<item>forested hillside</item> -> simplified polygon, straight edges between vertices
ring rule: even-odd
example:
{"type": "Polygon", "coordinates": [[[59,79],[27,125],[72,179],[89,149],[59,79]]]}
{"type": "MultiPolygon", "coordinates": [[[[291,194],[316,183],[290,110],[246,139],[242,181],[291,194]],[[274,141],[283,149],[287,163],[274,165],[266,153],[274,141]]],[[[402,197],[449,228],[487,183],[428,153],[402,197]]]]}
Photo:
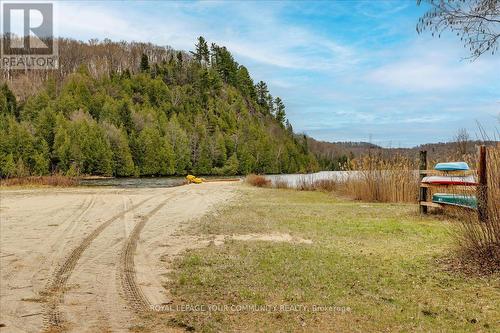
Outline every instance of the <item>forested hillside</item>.
{"type": "Polygon", "coordinates": [[[189,54],[146,44],[113,43],[109,41],[84,43],[70,40],[60,40],[61,63],[59,71],[36,71],[20,72],[4,70],[0,92],[0,173],[1,177],[50,174],[55,172],[71,175],[153,176],[182,175],[187,173],[227,175],[257,173],[303,172],[317,170],[317,161],[308,149],[307,140],[295,135],[285,116],[285,106],[279,97],[273,98],[264,82],[254,83],[246,68],[238,64],[227,49],[213,44],[209,47],[206,41],[200,36],[193,53],[189,54]]]}

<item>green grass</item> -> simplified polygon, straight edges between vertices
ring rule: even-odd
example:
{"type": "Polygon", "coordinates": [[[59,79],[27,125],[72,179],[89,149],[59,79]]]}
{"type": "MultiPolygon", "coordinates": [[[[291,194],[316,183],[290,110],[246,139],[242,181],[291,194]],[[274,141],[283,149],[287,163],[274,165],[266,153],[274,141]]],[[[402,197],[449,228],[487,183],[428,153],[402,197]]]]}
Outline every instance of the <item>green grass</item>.
{"type": "Polygon", "coordinates": [[[500,278],[496,276],[484,277],[472,277],[448,272],[438,264],[438,259],[449,254],[452,249],[452,222],[431,217],[419,218],[416,205],[364,203],[349,201],[325,193],[251,188],[244,187],[242,196],[237,203],[197,222],[187,232],[194,234],[236,234],[281,232],[312,240],[313,244],[274,243],[261,241],[230,241],[222,245],[189,251],[176,262],[169,288],[174,296],[174,304],[263,305],[294,305],[307,306],[309,310],[268,312],[240,311],[175,312],[163,319],[166,324],[201,331],[360,331],[493,331],[500,323],[498,311],[500,278]],[[311,312],[312,305],[341,307],[341,311],[311,312]]]}

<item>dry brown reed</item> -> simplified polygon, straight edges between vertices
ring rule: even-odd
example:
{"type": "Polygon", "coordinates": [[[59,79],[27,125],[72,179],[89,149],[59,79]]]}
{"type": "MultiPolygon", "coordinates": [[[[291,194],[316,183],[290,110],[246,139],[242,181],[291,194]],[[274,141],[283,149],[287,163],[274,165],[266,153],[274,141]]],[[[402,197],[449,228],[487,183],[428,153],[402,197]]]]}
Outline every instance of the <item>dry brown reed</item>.
{"type": "Polygon", "coordinates": [[[316,180],[305,176],[300,178],[295,189],[303,191],[317,191],[332,192],[338,189],[339,180],[329,179],[324,179],[316,180]]]}
{"type": "Polygon", "coordinates": [[[271,183],[273,188],[284,189],[290,188],[289,183],[282,179],[278,179],[271,183]]]}
{"type": "Polygon", "coordinates": [[[312,187],[316,190],[328,192],[333,192],[337,190],[338,190],[338,181],[327,179],[323,180],[316,180],[312,185],[312,187]]]}
{"type": "Polygon", "coordinates": [[[0,180],[0,186],[43,186],[66,187],[77,186],[79,181],[75,178],[57,174],[49,176],[34,176],[14,178],[8,178],[0,180]]]}

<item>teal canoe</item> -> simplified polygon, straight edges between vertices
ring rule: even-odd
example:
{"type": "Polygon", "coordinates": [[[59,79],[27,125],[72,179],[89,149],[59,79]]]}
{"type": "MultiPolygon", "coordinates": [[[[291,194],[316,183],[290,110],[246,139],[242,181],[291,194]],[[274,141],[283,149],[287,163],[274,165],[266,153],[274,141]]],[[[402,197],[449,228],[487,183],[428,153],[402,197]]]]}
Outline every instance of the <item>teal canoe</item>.
{"type": "Polygon", "coordinates": [[[465,162],[447,162],[445,163],[437,163],[434,168],[435,170],[444,171],[464,171],[469,170],[469,165],[465,162]]]}
{"type": "Polygon", "coordinates": [[[477,209],[477,200],[475,196],[466,195],[462,195],[442,193],[437,193],[432,196],[432,201],[436,203],[451,205],[463,207],[477,209]]]}

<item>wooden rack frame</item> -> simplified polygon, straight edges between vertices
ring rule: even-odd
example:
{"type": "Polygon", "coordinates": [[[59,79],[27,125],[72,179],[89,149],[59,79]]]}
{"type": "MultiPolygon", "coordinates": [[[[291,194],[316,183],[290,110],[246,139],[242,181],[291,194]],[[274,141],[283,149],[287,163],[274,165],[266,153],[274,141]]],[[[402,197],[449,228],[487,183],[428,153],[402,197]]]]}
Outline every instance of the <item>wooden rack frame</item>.
{"type": "Polygon", "coordinates": [[[428,207],[437,208],[441,208],[445,206],[444,204],[436,203],[428,200],[428,188],[452,189],[456,193],[472,192],[476,194],[477,202],[478,202],[477,207],[478,216],[481,221],[485,221],[488,217],[487,206],[488,208],[487,185],[486,160],[486,147],[483,145],[478,148],[478,170],[454,171],[445,172],[436,170],[428,170],[427,159],[427,151],[420,151],[420,161],[419,166],[420,182],[427,175],[443,175],[464,176],[478,173],[478,185],[454,185],[432,184],[420,183],[419,194],[419,198],[420,214],[428,214],[428,207]]]}

